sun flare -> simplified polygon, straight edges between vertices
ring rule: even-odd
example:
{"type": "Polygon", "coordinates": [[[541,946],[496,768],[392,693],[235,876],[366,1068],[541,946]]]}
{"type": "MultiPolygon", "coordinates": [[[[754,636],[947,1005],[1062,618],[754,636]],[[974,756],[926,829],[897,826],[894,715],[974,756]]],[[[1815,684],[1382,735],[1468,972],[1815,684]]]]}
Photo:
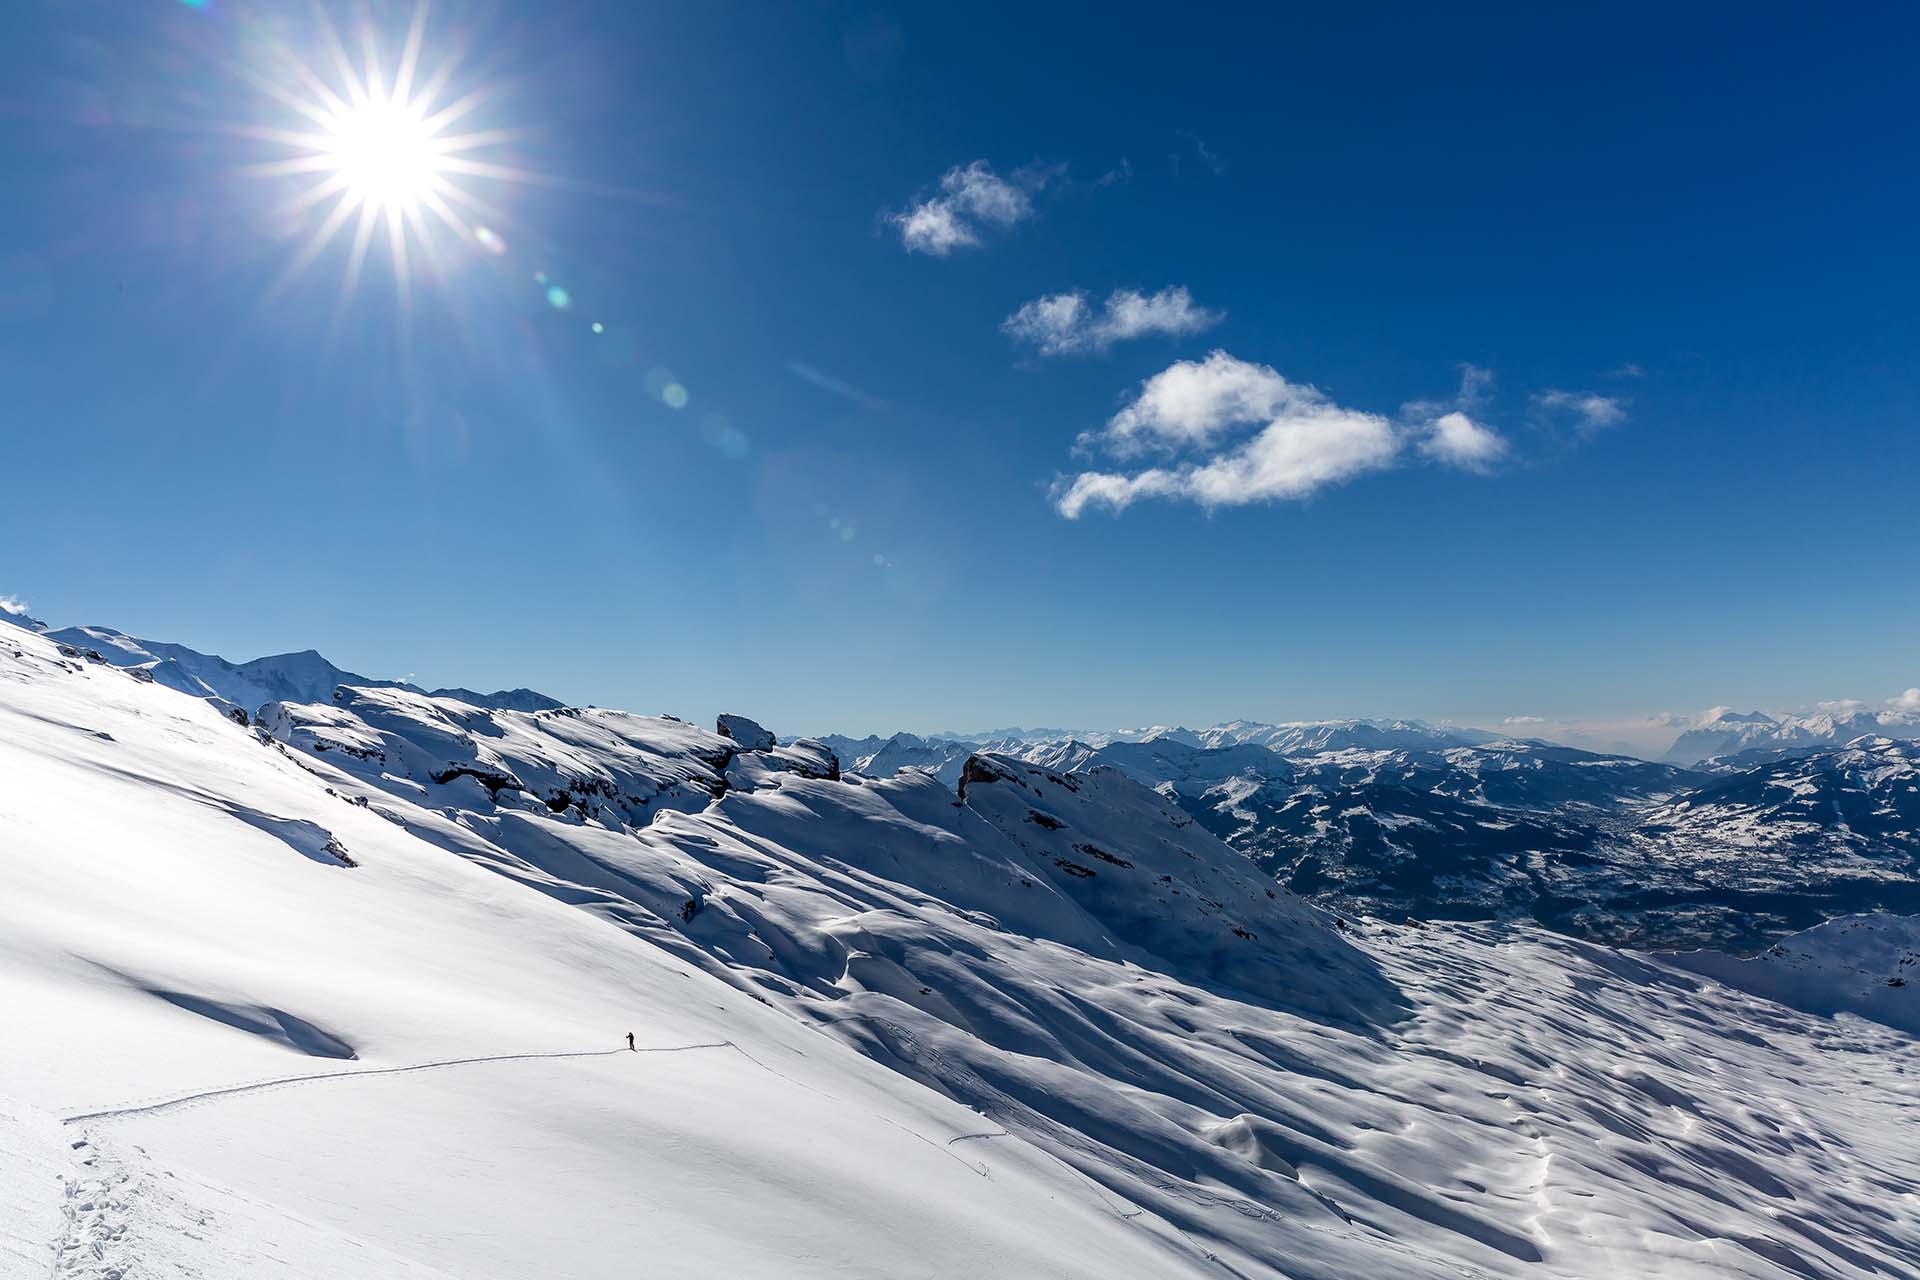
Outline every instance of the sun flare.
{"type": "Polygon", "coordinates": [[[284,180],[312,177],[294,189],[282,212],[297,224],[313,223],[282,278],[283,285],[299,274],[343,233],[352,236],[342,287],[342,300],[352,295],[376,233],[382,229],[396,285],[405,295],[417,257],[430,274],[439,274],[441,244],[456,240],[494,254],[498,236],[483,224],[501,221],[501,214],[471,189],[474,182],[524,182],[526,172],[485,157],[512,136],[500,129],[455,131],[489,101],[490,86],[470,87],[455,96],[458,62],[450,56],[422,76],[426,8],[417,8],[397,58],[390,63],[381,57],[377,33],[369,27],[358,32],[363,56],[355,60],[330,24],[320,32],[318,66],[287,50],[273,73],[257,71],[249,77],[264,94],[299,118],[297,128],[263,128],[250,132],[281,150],[282,157],[254,166],[257,175],[284,180]]]}
{"type": "Polygon", "coordinates": [[[376,101],[350,107],[331,116],[326,132],[327,144],[321,154],[330,164],[334,177],[343,184],[346,196],[357,205],[372,205],[378,211],[396,207],[403,215],[417,209],[426,197],[439,194],[444,183],[436,137],[419,107],[400,101],[376,101]]]}

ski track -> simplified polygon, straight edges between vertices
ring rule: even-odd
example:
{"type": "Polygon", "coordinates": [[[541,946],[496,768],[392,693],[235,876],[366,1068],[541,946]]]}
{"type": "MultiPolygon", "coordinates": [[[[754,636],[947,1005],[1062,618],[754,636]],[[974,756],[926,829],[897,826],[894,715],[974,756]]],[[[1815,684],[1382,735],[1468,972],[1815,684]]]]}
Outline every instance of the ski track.
{"type": "MultiPolygon", "coordinates": [[[[87,1168],[62,1178],[64,1230],[53,1246],[55,1280],[63,1276],[120,1280],[130,1273],[117,1257],[128,1246],[135,1175],[103,1151],[88,1133],[71,1147],[87,1168]]],[[[68,1126],[156,1115],[203,1102],[313,1083],[412,1073],[486,1063],[586,1058],[630,1054],[661,1054],[730,1049],[761,1070],[805,1090],[830,1098],[830,1094],[772,1068],[730,1039],[679,1045],[475,1056],[397,1066],[294,1075],[178,1095],[161,1100],[62,1116],[59,1123],[68,1126]]],[[[875,1118],[936,1149],[982,1178],[991,1178],[989,1167],[967,1160],[948,1150],[953,1144],[974,1139],[1015,1138],[1009,1131],[966,1133],[941,1143],[876,1113],[875,1118]]],[[[1196,1253],[1224,1266],[1221,1260],[1187,1236],[1196,1253]]],[[[1141,1209],[1115,1213],[1122,1218],[1137,1217],[1141,1209]]],[[[212,1220],[198,1215],[194,1222],[203,1228],[212,1220]]]]}
{"type": "Polygon", "coordinates": [[[645,1054],[673,1053],[728,1048],[744,1054],[734,1042],[728,1040],[695,1044],[584,1051],[525,1053],[471,1057],[398,1066],[287,1076],[176,1096],[158,1101],[63,1116],[60,1123],[68,1125],[91,1121],[113,1120],[160,1113],[202,1101],[321,1081],[400,1074],[483,1063],[547,1059],[569,1059],[632,1053],[645,1054]]]}

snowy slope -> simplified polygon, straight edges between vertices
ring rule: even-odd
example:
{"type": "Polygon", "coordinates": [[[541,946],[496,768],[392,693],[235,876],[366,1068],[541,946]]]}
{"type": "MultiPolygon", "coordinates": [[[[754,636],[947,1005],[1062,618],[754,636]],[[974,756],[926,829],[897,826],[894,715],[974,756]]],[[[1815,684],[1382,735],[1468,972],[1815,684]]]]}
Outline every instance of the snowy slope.
{"type": "Polygon", "coordinates": [[[1783,940],[1754,957],[1740,958],[1713,952],[1686,953],[1672,957],[1674,962],[1739,988],[1815,1014],[1854,1013],[1920,1036],[1920,916],[1899,916],[1877,913],[1836,918],[1783,940]]]}
{"type": "Polygon", "coordinates": [[[0,1202],[20,1228],[0,1238],[0,1277],[62,1275],[595,1276],[633,1272],[742,1276],[1888,1276],[1920,1269],[1915,1040],[1886,1026],[1803,1013],[1667,964],[1524,930],[1339,920],[1287,895],[1173,802],[1111,767],[1073,773],[992,754],[963,763],[964,792],[915,769],[884,780],[842,771],[826,746],[612,712],[488,710],[393,688],[345,688],[321,704],[277,704],[249,731],[202,702],[22,634],[0,648],[0,1004],[26,1052],[0,1055],[0,1202]]]}
{"type": "Polygon", "coordinates": [[[24,636],[0,648],[0,996],[12,1051],[0,1057],[0,1200],[9,1211],[0,1276],[62,1275],[601,1276],[639,1258],[670,1273],[746,1275],[1203,1274],[1194,1250],[1160,1223],[1126,1220],[1082,1179],[1023,1143],[970,1152],[947,1143],[992,1125],[553,895],[531,892],[327,789],[325,780],[200,702],[101,665],[63,659],[50,641],[24,636]],[[647,1053],[624,1052],[627,1029],[647,1053]],[[48,1117],[94,1114],[63,1127],[48,1117]]]}
{"type": "MultiPolygon", "coordinates": [[[[312,650],[269,656],[238,664],[178,644],[138,638],[109,627],[77,626],[55,629],[22,614],[0,609],[0,621],[38,632],[82,656],[136,671],[165,686],[249,714],[268,701],[325,701],[339,684],[421,690],[405,682],[373,679],[343,670],[312,650]]],[[[483,694],[463,687],[434,690],[431,696],[450,698],[478,706],[533,710],[558,708],[559,701],[524,687],[483,694]]]]}

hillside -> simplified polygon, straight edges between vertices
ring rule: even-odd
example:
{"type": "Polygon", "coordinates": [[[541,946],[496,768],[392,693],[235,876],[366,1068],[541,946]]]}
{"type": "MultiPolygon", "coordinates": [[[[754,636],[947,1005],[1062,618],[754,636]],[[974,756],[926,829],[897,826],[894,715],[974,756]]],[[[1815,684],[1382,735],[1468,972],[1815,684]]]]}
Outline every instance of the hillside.
{"type": "Polygon", "coordinates": [[[1069,773],[1003,755],[973,755],[954,789],[917,770],[880,780],[849,773],[823,744],[775,741],[738,716],[722,734],[677,720],[589,709],[491,710],[392,687],[345,687],[322,703],[275,703],[244,728],[213,706],[23,631],[0,645],[0,997],[27,1052],[0,1060],[0,1275],[395,1276],[598,1276],[643,1263],[671,1274],[1339,1277],[1892,1275],[1920,1267],[1909,1036],[1871,1021],[1803,1012],[1669,964],[1506,925],[1391,925],[1327,914],[1288,894],[1175,803],[1111,766],[1069,773]]]}

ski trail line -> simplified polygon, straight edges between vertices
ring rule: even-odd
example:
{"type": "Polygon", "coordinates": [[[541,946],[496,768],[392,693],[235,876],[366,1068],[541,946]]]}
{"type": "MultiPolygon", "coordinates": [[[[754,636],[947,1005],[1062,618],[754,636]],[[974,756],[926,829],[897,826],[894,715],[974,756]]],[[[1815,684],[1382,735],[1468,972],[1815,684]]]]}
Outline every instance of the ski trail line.
{"type": "Polygon", "coordinates": [[[313,1082],[408,1073],[482,1063],[544,1059],[559,1059],[636,1054],[656,1054],[739,1047],[730,1040],[682,1045],[562,1052],[545,1052],[482,1056],[428,1062],[402,1066],[293,1075],[180,1095],[154,1102],[62,1116],[62,1125],[159,1113],[199,1101],[313,1082]]]}

